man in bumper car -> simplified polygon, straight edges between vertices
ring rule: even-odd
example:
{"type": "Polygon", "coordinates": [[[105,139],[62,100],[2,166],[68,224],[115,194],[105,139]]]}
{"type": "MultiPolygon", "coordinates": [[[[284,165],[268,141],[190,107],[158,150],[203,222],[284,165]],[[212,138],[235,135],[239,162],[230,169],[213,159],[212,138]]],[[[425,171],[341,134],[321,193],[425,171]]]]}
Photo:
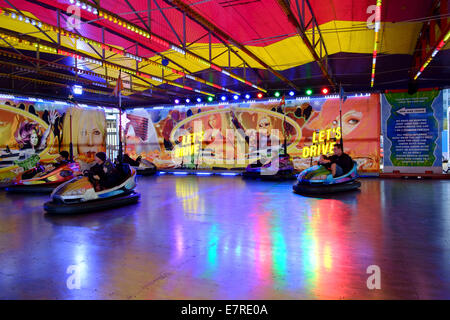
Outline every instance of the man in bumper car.
{"type": "Polygon", "coordinates": [[[111,188],[117,185],[120,179],[120,175],[117,169],[113,163],[109,160],[104,152],[98,152],[95,156],[95,160],[96,164],[89,170],[89,176],[92,178],[91,181],[94,185],[95,189],[97,192],[102,190],[111,188]]]}
{"type": "Polygon", "coordinates": [[[343,148],[341,144],[334,144],[334,155],[330,156],[321,156],[318,164],[322,165],[330,170],[333,178],[339,177],[344,175],[351,171],[353,167],[353,161],[351,157],[347,154],[343,152],[343,148]]]}

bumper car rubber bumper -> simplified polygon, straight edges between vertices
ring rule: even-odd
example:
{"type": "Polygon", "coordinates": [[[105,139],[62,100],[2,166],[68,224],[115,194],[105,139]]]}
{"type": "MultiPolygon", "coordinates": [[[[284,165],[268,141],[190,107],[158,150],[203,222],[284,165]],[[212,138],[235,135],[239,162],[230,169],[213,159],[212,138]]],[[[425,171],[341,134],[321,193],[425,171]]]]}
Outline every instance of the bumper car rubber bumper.
{"type": "Polygon", "coordinates": [[[155,166],[154,168],[136,168],[136,172],[138,175],[147,176],[156,174],[157,170],[155,166]]]}
{"type": "Polygon", "coordinates": [[[119,207],[130,204],[137,203],[140,197],[140,194],[133,191],[118,195],[113,197],[83,202],[67,203],[58,203],[52,200],[44,204],[44,209],[50,214],[64,214],[68,215],[73,214],[90,212],[95,211],[99,211],[119,207]]]}
{"type": "Polygon", "coordinates": [[[242,175],[244,179],[259,179],[269,181],[293,180],[297,178],[293,170],[281,170],[274,174],[262,174],[258,171],[243,171],[242,175]]]}
{"type": "Polygon", "coordinates": [[[7,187],[6,189],[8,192],[21,193],[50,193],[57,187],[62,183],[54,183],[52,184],[45,184],[25,185],[12,185],[7,187]]]}
{"type": "Polygon", "coordinates": [[[327,194],[340,192],[353,190],[358,189],[361,185],[360,181],[354,180],[345,183],[333,184],[328,185],[320,184],[316,185],[308,184],[304,184],[298,183],[293,186],[293,192],[300,194],[327,194]]]}

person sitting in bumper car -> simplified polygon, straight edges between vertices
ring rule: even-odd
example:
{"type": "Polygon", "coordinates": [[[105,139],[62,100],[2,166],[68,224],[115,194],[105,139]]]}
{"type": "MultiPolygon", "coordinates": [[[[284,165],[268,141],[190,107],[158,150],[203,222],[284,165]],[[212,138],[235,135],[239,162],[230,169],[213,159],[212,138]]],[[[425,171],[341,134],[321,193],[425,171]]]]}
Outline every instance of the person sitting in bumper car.
{"type": "Polygon", "coordinates": [[[328,157],[322,155],[320,159],[318,164],[322,165],[331,171],[332,176],[335,178],[344,175],[352,170],[353,166],[353,161],[351,157],[347,154],[343,152],[343,148],[341,144],[334,144],[334,155],[328,157]]]}
{"type": "Polygon", "coordinates": [[[89,170],[89,175],[91,178],[91,180],[94,184],[95,189],[97,192],[102,190],[111,188],[115,186],[119,183],[120,179],[120,175],[117,169],[113,163],[109,160],[104,152],[98,152],[95,156],[95,160],[96,164],[89,170]]]}

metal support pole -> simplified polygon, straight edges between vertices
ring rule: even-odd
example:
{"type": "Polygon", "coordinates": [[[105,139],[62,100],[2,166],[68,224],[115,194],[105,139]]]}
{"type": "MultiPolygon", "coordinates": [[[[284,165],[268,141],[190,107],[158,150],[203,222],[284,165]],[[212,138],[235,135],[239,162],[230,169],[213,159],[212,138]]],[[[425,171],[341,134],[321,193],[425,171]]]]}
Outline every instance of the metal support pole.
{"type": "MultiPolygon", "coordinates": [[[[40,58],[40,49],[38,45],[36,52],[36,58],[39,60],[40,58]]],[[[36,65],[37,70],[39,73],[40,66],[39,61],[38,61],[36,65]]]]}
{"type": "Polygon", "coordinates": [[[73,162],[73,145],[72,140],[73,142],[72,133],[72,113],[70,113],[70,139],[69,150],[70,158],[70,162],[73,162]]]}
{"type": "Polygon", "coordinates": [[[211,31],[209,31],[209,42],[208,40],[209,48],[209,61],[211,64],[212,60],[212,40],[211,31]]]}
{"type": "MultiPolygon", "coordinates": [[[[59,30],[61,27],[61,16],[60,9],[57,9],[57,26],[59,30]]],[[[61,44],[61,36],[59,32],[57,34],[57,40],[59,47],[61,44]]]]}
{"type": "MultiPolygon", "coordinates": [[[[104,67],[105,73],[105,81],[108,86],[108,73],[107,68],[105,64],[105,58],[106,54],[105,49],[102,48],[102,66],[104,67]]],[[[105,30],[103,26],[102,28],[102,44],[106,43],[105,42],[105,30]]]]}
{"type": "Polygon", "coordinates": [[[119,89],[119,150],[118,159],[120,164],[124,163],[123,162],[123,155],[122,136],[122,105],[121,92],[119,89]]]}
{"type": "MultiPolygon", "coordinates": [[[[136,67],[136,72],[140,71],[139,70],[139,65],[137,60],[135,61],[136,67]]],[[[138,45],[136,42],[135,46],[136,56],[138,56],[138,45]]],[[[131,80],[131,77],[130,78],[131,80]]]]}
{"type": "Polygon", "coordinates": [[[183,49],[186,50],[186,14],[187,13],[183,12],[183,49]]]}
{"type": "Polygon", "coordinates": [[[147,0],[147,8],[148,6],[147,15],[147,23],[149,32],[151,32],[151,0],[147,0]]]}

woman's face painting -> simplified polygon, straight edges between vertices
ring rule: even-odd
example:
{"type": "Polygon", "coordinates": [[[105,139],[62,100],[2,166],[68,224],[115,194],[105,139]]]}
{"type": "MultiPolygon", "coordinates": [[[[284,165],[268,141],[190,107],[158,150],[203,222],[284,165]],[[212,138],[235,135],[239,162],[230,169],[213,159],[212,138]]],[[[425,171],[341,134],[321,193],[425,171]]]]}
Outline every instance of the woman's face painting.
{"type": "Polygon", "coordinates": [[[91,156],[100,151],[100,149],[103,144],[103,134],[96,124],[94,118],[87,118],[85,122],[81,125],[80,130],[78,133],[78,147],[79,153],[84,154],[88,156],[91,156]]]}
{"type": "Polygon", "coordinates": [[[33,130],[30,136],[30,144],[35,147],[36,147],[39,141],[39,138],[36,131],[34,130],[33,130]]]}

